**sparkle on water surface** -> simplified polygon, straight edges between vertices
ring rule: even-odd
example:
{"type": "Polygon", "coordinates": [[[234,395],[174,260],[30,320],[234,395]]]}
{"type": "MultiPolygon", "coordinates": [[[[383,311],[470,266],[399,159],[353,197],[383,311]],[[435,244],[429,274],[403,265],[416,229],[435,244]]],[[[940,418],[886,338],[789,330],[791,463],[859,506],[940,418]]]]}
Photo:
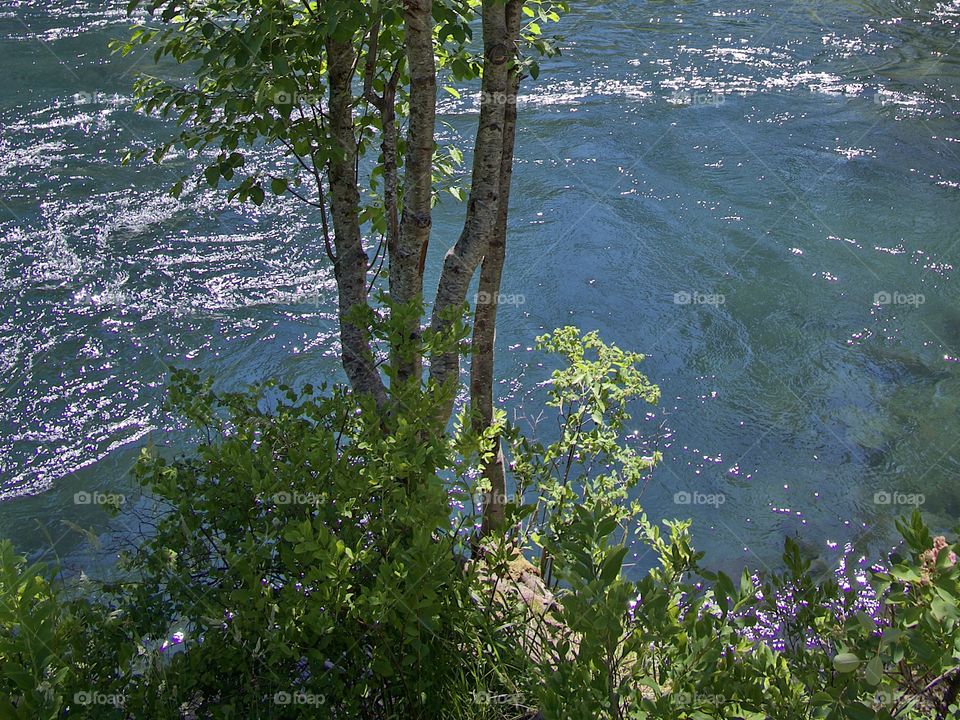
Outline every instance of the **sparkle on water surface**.
{"type": "MultiPolygon", "coordinates": [[[[697,542],[717,563],[775,563],[783,535],[793,535],[835,564],[845,545],[888,533],[892,517],[911,508],[874,502],[878,493],[922,496],[934,522],[957,517],[960,425],[960,306],[954,278],[960,222],[960,75],[956,64],[960,2],[695,0],[681,5],[637,2],[579,2],[562,24],[563,50],[523,92],[505,293],[524,300],[500,309],[498,376],[503,406],[536,415],[550,363],[530,349],[534,335],[570,323],[649,356],[644,369],[664,390],[659,408],[639,408],[629,441],[665,457],[642,493],[650,516],[693,516],[697,542]],[[724,502],[676,504],[681,492],[724,502]]],[[[129,468],[141,443],[184,443],[182,429],[161,408],[168,363],[213,372],[223,388],[277,376],[295,384],[338,374],[332,279],[313,213],[293,201],[275,200],[260,208],[229,206],[223,194],[200,189],[175,202],[164,191],[194,160],[176,155],[163,166],[118,167],[124,150],[167,137],[167,127],[130,111],[132,76],[148,59],[111,57],[105,45],[128,27],[123,1],[8,2],[0,10],[0,244],[0,499],[0,532],[29,551],[63,537],[62,520],[103,527],[97,509],[73,503],[76,491],[130,492],[129,468]]],[[[472,136],[478,98],[464,87],[461,98],[441,97],[445,141],[472,136]]],[[[445,199],[436,212],[431,269],[455,236],[463,207],[445,199]]],[[[264,151],[253,162],[273,164],[276,155],[264,151]]]]}

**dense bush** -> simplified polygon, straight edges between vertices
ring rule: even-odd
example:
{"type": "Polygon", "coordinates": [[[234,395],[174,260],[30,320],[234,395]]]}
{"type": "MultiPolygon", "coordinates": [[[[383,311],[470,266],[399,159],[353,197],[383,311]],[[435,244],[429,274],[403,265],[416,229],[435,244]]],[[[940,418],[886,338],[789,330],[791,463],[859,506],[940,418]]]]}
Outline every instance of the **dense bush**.
{"type": "Polygon", "coordinates": [[[214,393],[209,383],[186,371],[174,374],[171,400],[207,440],[185,457],[146,448],[137,472],[150,504],[142,510],[144,535],[120,563],[122,582],[62,585],[46,568],[28,567],[7,542],[0,545],[0,718],[448,718],[851,718],[947,718],[956,712],[960,639],[957,623],[960,576],[953,545],[926,529],[918,513],[900,524],[903,552],[868,573],[857,567],[819,581],[795,545],[787,541],[782,573],[744,573],[738,582],[702,568],[685,522],[651,523],[632,496],[659,456],[639,456],[620,439],[632,402],[656,402],[659,392],[636,368],[642,357],[607,345],[568,327],[540,339],[541,348],[561,357],[547,398],[559,421],[556,436],[544,444],[502,425],[515,488],[502,532],[478,538],[479,465],[488,455],[491,438],[474,436],[464,416],[449,435],[436,426],[434,409],[451,388],[400,388],[387,414],[339,389],[264,386],[244,393],[214,393]],[[660,562],[635,582],[622,573],[625,554],[640,544],[652,548],[660,562]]]}

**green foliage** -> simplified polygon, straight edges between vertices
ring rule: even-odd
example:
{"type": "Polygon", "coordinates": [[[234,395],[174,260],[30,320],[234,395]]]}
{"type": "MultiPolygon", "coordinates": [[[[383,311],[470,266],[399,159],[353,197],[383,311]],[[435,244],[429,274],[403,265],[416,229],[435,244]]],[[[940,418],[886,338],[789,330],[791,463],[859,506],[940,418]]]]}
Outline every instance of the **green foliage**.
{"type": "Polygon", "coordinates": [[[11,542],[0,540],[0,658],[0,717],[49,719],[58,717],[64,703],[61,687],[66,684],[69,668],[64,660],[65,650],[69,643],[68,628],[58,599],[42,569],[35,566],[27,567],[24,558],[15,556],[11,542]]]}
{"type": "Polygon", "coordinates": [[[37,564],[28,566],[24,557],[16,555],[10,542],[3,539],[0,543],[0,717],[4,720],[51,720],[62,717],[69,707],[71,717],[121,718],[126,716],[123,710],[125,684],[118,669],[132,665],[136,646],[128,644],[128,634],[110,605],[96,600],[96,589],[87,583],[69,587],[54,578],[48,567],[37,564]]]}
{"type": "MultiPolygon", "coordinates": [[[[659,392],[637,368],[643,357],[606,345],[597,336],[566,327],[538,341],[559,359],[546,400],[558,417],[556,437],[544,444],[506,427],[514,494],[502,534],[479,541],[472,499],[482,491],[474,470],[489,453],[496,428],[477,437],[463,418],[449,436],[435,425],[435,408],[453,388],[398,387],[388,414],[342,389],[272,385],[226,394],[191,372],[175,372],[170,402],[206,439],[190,453],[176,457],[147,447],[136,473],[153,504],[142,510],[146,534],[123,560],[120,582],[64,586],[41,567],[27,567],[8,543],[0,543],[0,718],[395,718],[520,718],[537,711],[546,720],[611,718],[677,719],[915,720],[955,716],[958,687],[960,573],[953,543],[931,533],[918,513],[899,522],[903,553],[858,581],[859,567],[817,578],[795,543],[786,541],[781,571],[731,577],[702,568],[685,520],[653,524],[632,498],[659,458],[639,456],[620,439],[635,402],[656,402],[659,392]],[[626,557],[647,552],[656,562],[636,580],[623,571],[626,557]],[[877,599],[871,603],[849,588],[868,583],[877,599]]],[[[441,352],[463,336],[425,337],[423,351],[441,352]]],[[[397,319],[372,318],[375,337],[390,338],[397,319]]]]}
{"type": "MultiPolygon", "coordinates": [[[[960,634],[956,625],[960,600],[960,572],[953,547],[943,537],[933,538],[917,510],[913,515],[898,522],[907,555],[892,554],[887,569],[872,573],[871,586],[884,600],[876,622],[857,604],[855,594],[844,590],[833,577],[817,584],[811,577],[808,562],[801,559],[795,545],[788,543],[785,555],[788,572],[763,590],[769,597],[785,586],[805,604],[787,625],[791,638],[789,654],[796,674],[822,710],[814,717],[889,718],[953,717],[957,711],[956,694],[960,681],[956,673],[960,656],[960,634]],[[942,704],[945,689],[953,684],[953,699],[942,704]]],[[[844,583],[848,588],[857,582],[852,572],[844,583]]]]}
{"type": "MultiPolygon", "coordinates": [[[[361,218],[380,234],[386,230],[382,193],[386,159],[381,148],[382,116],[371,104],[371,97],[393,97],[393,111],[400,123],[408,116],[410,76],[406,65],[403,3],[336,0],[321,3],[311,0],[130,0],[128,11],[146,11],[147,22],[134,26],[128,39],[112,44],[115,53],[151,53],[156,69],[139,75],[134,89],[140,111],[176,121],[176,135],[162,145],[130,152],[125,161],[150,156],[154,162],[162,162],[176,146],[195,155],[201,164],[196,177],[182,177],[170,190],[178,198],[191,182],[212,187],[228,183],[230,198],[262,204],[268,194],[291,194],[318,208],[324,206],[324,184],[329,160],[345,153],[333,133],[327,116],[328,69],[327,42],[349,42],[356,50],[354,112],[357,157],[370,159],[361,218]],[[249,152],[265,147],[275,149],[282,159],[268,167],[253,162],[249,152]]],[[[476,80],[482,72],[482,50],[473,36],[473,26],[479,17],[480,0],[447,0],[433,4],[436,71],[448,82],[476,80]]],[[[542,36],[541,24],[558,21],[567,4],[550,0],[530,0],[525,7],[524,44],[538,55],[558,55],[557,39],[542,36]]],[[[458,198],[464,194],[456,183],[463,154],[458,147],[437,148],[434,163],[437,190],[448,189],[458,198]]],[[[536,78],[538,70],[535,58],[523,58],[523,68],[536,78]]],[[[403,140],[397,141],[395,167],[402,167],[405,147],[403,140]]]]}
{"type": "Polygon", "coordinates": [[[183,651],[173,656],[162,687],[147,688],[146,702],[160,718],[165,706],[194,703],[201,711],[216,708],[216,717],[246,717],[249,708],[262,706],[266,717],[309,716],[322,704],[332,714],[358,718],[386,713],[415,717],[443,702],[462,663],[451,661],[477,630],[467,584],[458,581],[457,549],[462,540],[451,526],[447,493],[439,475],[451,465],[451,447],[440,434],[424,433],[415,418],[428,418],[434,403],[430,395],[385,422],[373,409],[338,391],[326,396],[279,386],[280,399],[262,393],[214,397],[216,406],[228,414],[216,428],[218,441],[199,450],[198,457],[169,463],[156,456],[145,456],[140,472],[147,489],[173,507],[129,565],[148,579],[135,589],[145,630],[158,637],[174,628],[151,625],[153,618],[174,618],[187,635],[183,651]],[[304,706],[270,707],[270,700],[307,697],[304,706]],[[273,402],[270,415],[261,408],[273,402]]]}

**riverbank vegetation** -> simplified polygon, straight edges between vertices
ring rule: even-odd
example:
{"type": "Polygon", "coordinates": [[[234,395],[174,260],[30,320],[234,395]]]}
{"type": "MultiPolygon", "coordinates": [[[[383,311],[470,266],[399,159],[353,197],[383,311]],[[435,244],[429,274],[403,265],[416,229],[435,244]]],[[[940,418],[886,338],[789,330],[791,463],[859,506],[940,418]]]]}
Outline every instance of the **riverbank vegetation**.
{"type": "MultiPolygon", "coordinates": [[[[651,521],[630,493],[660,458],[637,456],[620,437],[634,407],[658,400],[658,390],[638,369],[642,356],[607,345],[595,335],[564,328],[538,340],[555,364],[547,404],[558,420],[555,438],[528,438],[498,418],[496,430],[478,435],[462,414],[452,434],[430,431],[437,405],[449,401],[441,386],[401,385],[387,414],[369,397],[337,386],[292,388],[271,384],[239,393],[213,393],[210,382],[186,371],[174,374],[170,400],[204,438],[194,451],[175,457],[146,448],[136,474],[145,492],[138,508],[143,534],[121,557],[119,579],[59,578],[51,568],[27,567],[6,541],[0,547],[0,718],[430,718],[909,719],[954,717],[957,710],[960,576],[952,538],[933,537],[918,513],[900,522],[901,549],[870,570],[858,564],[818,578],[793,541],[786,541],[782,571],[746,570],[738,580],[702,567],[684,520],[651,521]],[[505,523],[482,534],[478,505],[488,488],[477,468],[492,451],[491,433],[503,435],[515,492],[504,499],[505,523]],[[625,557],[646,550],[649,571],[624,573],[625,557]]],[[[426,334],[423,341],[441,352],[458,338],[426,334]]]]}
{"type": "Polygon", "coordinates": [[[934,535],[917,512],[899,522],[899,550],[870,567],[858,561],[818,574],[793,540],[785,540],[782,569],[746,568],[737,579],[704,566],[685,520],[647,518],[635,491],[662,458],[638,453],[626,437],[632,412],[659,399],[659,390],[639,369],[643,357],[566,326],[538,339],[554,368],[547,394],[548,435],[527,435],[493,406],[495,324],[503,267],[520,82],[538,73],[537,58],[556,52],[541,27],[557,20],[565,4],[536,0],[362,2],[358,0],[132,0],[129,9],[146,11],[129,39],[115,45],[122,54],[151,52],[158,65],[136,83],[140,110],[177,123],[171,142],[133,152],[162,164],[171,152],[188,154],[197,172],[171,187],[177,197],[201,184],[228,188],[228,198],[261,205],[269,194],[290,195],[317,216],[335,280],[340,353],[346,384],[289,387],[274,382],[239,392],[215,392],[212,380],[182,369],[171,374],[170,406],[200,439],[186,454],[148,445],[135,471],[143,496],[123,513],[140,524],[108,579],[63,576],[54,567],[29,566],[8,541],[0,543],[0,720],[79,718],[272,718],[655,719],[942,720],[956,715],[960,690],[960,578],[954,537],[934,535]],[[436,98],[445,80],[479,86],[476,140],[467,150],[438,142],[436,98]],[[434,206],[441,195],[466,199],[463,230],[439,263],[437,289],[427,318],[423,292],[434,206]],[[468,400],[451,425],[464,355],[469,355],[468,400]],[[470,187],[461,190],[458,166],[469,155],[470,187]],[[264,166],[264,147],[278,154],[264,166]]]}
{"type": "MultiPolygon", "coordinates": [[[[320,218],[321,243],[334,271],[341,363],[352,390],[370,396],[382,410],[396,400],[387,387],[427,373],[438,385],[459,380],[460,354],[453,346],[424,367],[417,339],[426,323],[435,334],[450,331],[477,275],[471,338],[470,423],[496,446],[480,468],[492,489],[484,499],[485,528],[502,523],[505,476],[493,416],[495,326],[506,247],[519,92],[523,80],[539,75],[538,59],[559,53],[556,42],[542,33],[567,8],[563,0],[474,0],[389,2],[288,0],[255,3],[248,0],[131,0],[127,11],[142,13],[128,40],[114,43],[116,52],[151,54],[156,68],[140,73],[134,89],[139,111],[176,122],[176,130],[165,144],[132,150],[125,160],[148,157],[158,164],[177,151],[196,161],[196,174],[182,176],[170,189],[175,198],[203,184],[228,190],[227,199],[261,205],[269,194],[290,196],[320,218]],[[432,238],[432,211],[441,196],[466,200],[462,231],[443,256],[429,317],[425,317],[424,280],[432,238]],[[442,139],[437,119],[437,88],[458,96],[451,84],[480,85],[476,135],[472,144],[442,139]],[[394,308],[419,309],[397,316],[395,335],[375,338],[369,321],[380,292],[387,292],[394,308]],[[269,167],[247,161],[265,147],[277,154],[269,167]],[[469,183],[460,166],[470,157],[469,183]]],[[[441,426],[451,417],[453,395],[433,407],[441,426]]]]}

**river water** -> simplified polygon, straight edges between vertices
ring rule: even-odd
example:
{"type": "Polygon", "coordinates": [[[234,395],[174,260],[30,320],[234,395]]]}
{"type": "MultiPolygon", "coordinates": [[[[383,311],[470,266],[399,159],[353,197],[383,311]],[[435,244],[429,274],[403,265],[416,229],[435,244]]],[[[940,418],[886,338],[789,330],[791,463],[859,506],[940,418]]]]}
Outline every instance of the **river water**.
{"type": "MultiPolygon", "coordinates": [[[[601,331],[605,339],[648,355],[644,371],[663,388],[660,406],[639,411],[630,442],[661,449],[665,459],[642,491],[651,517],[693,517],[697,542],[719,564],[773,563],[787,534],[831,559],[847,543],[886,543],[893,519],[919,501],[937,525],[950,526],[960,513],[960,294],[955,278],[960,236],[960,2],[697,0],[678,2],[578,2],[561,24],[563,56],[545,63],[539,81],[527,83],[521,105],[509,248],[498,336],[498,392],[504,408],[533,417],[541,408],[544,359],[531,349],[535,335],[567,323],[601,331]]],[[[295,201],[272,200],[259,209],[228,205],[223,194],[200,190],[175,202],[164,191],[194,161],[179,155],[163,166],[119,167],[124,150],[166,138],[170,127],[130,110],[132,78],[151,61],[111,56],[106,43],[126,33],[125,2],[3,0],[0,4],[0,478],[0,532],[28,551],[85,552],[72,523],[101,533],[108,525],[95,506],[76,502],[76,492],[132,493],[128,470],[145,441],[177,445],[184,437],[162,405],[168,363],[213,372],[224,389],[277,376],[295,384],[338,374],[332,279],[319,239],[318,218],[295,201]]],[[[437,268],[462,219],[463,207],[449,198],[438,207],[427,288],[435,287],[437,268]]],[[[476,120],[475,96],[441,99],[446,139],[471,137],[476,120]]]]}

